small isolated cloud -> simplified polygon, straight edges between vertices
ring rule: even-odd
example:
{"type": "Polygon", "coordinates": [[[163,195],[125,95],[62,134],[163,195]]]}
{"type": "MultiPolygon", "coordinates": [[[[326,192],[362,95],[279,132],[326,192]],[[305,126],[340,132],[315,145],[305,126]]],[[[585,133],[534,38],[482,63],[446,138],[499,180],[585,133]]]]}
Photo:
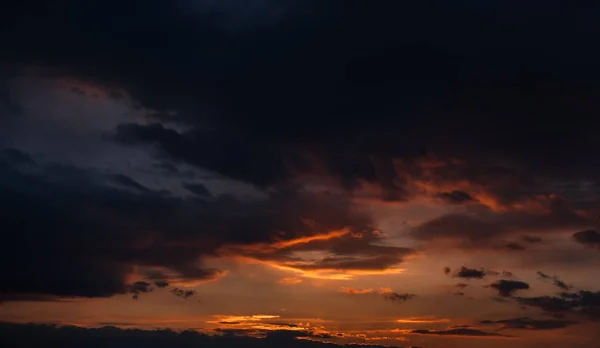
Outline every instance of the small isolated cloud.
{"type": "Polygon", "coordinates": [[[384,296],[385,299],[390,301],[399,302],[405,302],[416,297],[418,295],[409,293],[403,293],[391,292],[389,293],[385,293],[384,296]]]}
{"type": "Polygon", "coordinates": [[[139,297],[141,293],[145,293],[152,292],[154,289],[150,283],[143,281],[138,281],[128,286],[129,287],[129,291],[132,295],[132,299],[136,300],[140,298],[139,297]]]}
{"type": "Polygon", "coordinates": [[[175,288],[171,290],[171,293],[178,297],[185,299],[187,299],[191,297],[196,295],[196,291],[195,290],[187,289],[175,288]]]}
{"type": "Polygon", "coordinates": [[[468,279],[483,279],[486,275],[486,274],[485,270],[481,269],[480,270],[476,269],[472,269],[462,266],[456,273],[454,276],[456,277],[468,279]]]}
{"type": "Polygon", "coordinates": [[[155,281],[155,286],[157,286],[159,288],[164,288],[169,286],[169,283],[164,281],[155,281]]]}
{"type": "Polygon", "coordinates": [[[490,287],[498,291],[499,296],[508,297],[512,296],[516,292],[520,290],[526,290],[530,288],[529,284],[520,281],[510,280],[500,280],[490,284],[490,287]]]}
{"type": "Polygon", "coordinates": [[[589,247],[600,248],[600,234],[598,231],[594,230],[583,230],[585,231],[581,231],[574,234],[573,235],[574,240],[579,243],[589,247]]]}
{"type": "Polygon", "coordinates": [[[501,274],[503,277],[507,277],[509,278],[514,276],[514,274],[513,273],[509,271],[503,270],[501,273],[501,274]]]}

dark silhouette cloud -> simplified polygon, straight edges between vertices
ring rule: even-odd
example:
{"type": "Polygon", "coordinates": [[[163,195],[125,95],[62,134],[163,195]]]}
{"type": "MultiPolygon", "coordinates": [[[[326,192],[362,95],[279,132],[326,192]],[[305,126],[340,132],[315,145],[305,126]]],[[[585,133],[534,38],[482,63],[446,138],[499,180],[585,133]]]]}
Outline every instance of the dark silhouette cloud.
{"type": "Polygon", "coordinates": [[[154,284],[159,288],[164,288],[169,286],[169,283],[168,283],[164,281],[156,281],[154,284]]]}
{"type": "Polygon", "coordinates": [[[152,292],[154,289],[150,283],[143,281],[138,281],[128,286],[130,287],[129,288],[129,292],[132,293],[132,299],[138,300],[141,293],[145,293],[152,292]]]}
{"type": "Polygon", "coordinates": [[[437,330],[421,329],[411,330],[410,333],[417,334],[427,335],[450,336],[470,336],[489,337],[493,336],[498,337],[511,337],[500,333],[488,332],[472,328],[451,328],[444,330],[437,330]]]}
{"type": "Polygon", "coordinates": [[[557,277],[548,275],[540,271],[537,272],[541,280],[542,279],[547,280],[551,280],[553,284],[562,290],[567,291],[571,289],[572,287],[561,280],[557,277]]]}
{"type": "MultiPolygon", "coordinates": [[[[223,271],[198,264],[204,255],[213,255],[229,245],[229,250],[270,260],[287,260],[289,253],[299,250],[323,250],[332,252],[336,256],[300,266],[309,269],[367,269],[382,270],[401,262],[403,257],[412,253],[412,249],[374,245],[381,238],[375,233],[371,217],[354,206],[347,196],[327,193],[314,193],[293,189],[283,189],[271,192],[268,197],[245,202],[230,196],[213,197],[210,201],[175,197],[167,193],[141,189],[125,177],[65,165],[37,164],[28,155],[17,150],[1,151],[0,174],[0,228],[4,231],[0,260],[14,265],[4,275],[0,290],[2,294],[37,293],[64,296],[98,297],[131,292],[131,286],[125,283],[126,276],[134,272],[133,265],[138,266],[149,281],[182,282],[214,279],[224,275],[223,271]],[[328,231],[347,231],[334,238],[326,238],[309,243],[284,243],[300,238],[310,237],[328,231]],[[144,271],[158,267],[171,272],[144,271]],[[113,185],[116,177],[121,185],[113,185]]],[[[136,287],[137,296],[145,287],[136,287]]]]}
{"type": "Polygon", "coordinates": [[[544,313],[558,318],[562,318],[566,316],[570,316],[578,318],[582,320],[596,321],[600,320],[600,292],[596,291],[580,290],[569,292],[562,292],[555,296],[520,297],[516,297],[517,301],[524,306],[541,309],[544,313]]]}
{"type": "Polygon", "coordinates": [[[175,288],[170,291],[176,296],[185,299],[187,299],[191,297],[196,295],[196,291],[192,289],[187,289],[175,288]]]}
{"type": "Polygon", "coordinates": [[[405,293],[389,292],[390,293],[385,293],[383,294],[385,299],[390,301],[397,302],[405,302],[417,296],[416,294],[405,293]]]}
{"type": "Polygon", "coordinates": [[[574,321],[564,320],[538,320],[525,317],[520,317],[522,318],[518,318],[499,320],[484,320],[480,322],[481,324],[492,325],[497,324],[501,325],[501,329],[509,329],[532,330],[547,330],[560,329],[577,324],[578,323],[574,321]]]}
{"type": "Polygon", "coordinates": [[[129,329],[122,329],[112,326],[100,328],[83,328],[72,326],[59,327],[46,325],[20,324],[0,323],[0,335],[3,341],[3,346],[8,348],[17,347],[23,347],[58,346],[67,348],[72,347],[115,347],[115,348],[136,346],[143,347],[233,347],[290,347],[307,348],[336,347],[357,348],[361,347],[372,348],[383,348],[383,346],[375,345],[339,345],[331,343],[323,343],[312,340],[299,340],[298,337],[306,337],[328,339],[330,335],[313,333],[309,331],[287,331],[283,330],[260,332],[263,338],[251,337],[247,330],[221,330],[221,335],[208,335],[192,330],[187,330],[179,332],[162,329],[149,330],[129,329]]]}
{"type": "Polygon", "coordinates": [[[598,231],[594,230],[583,230],[585,231],[581,231],[574,234],[573,235],[574,240],[579,243],[589,247],[599,248],[600,246],[600,234],[598,231]]]}
{"type": "Polygon", "coordinates": [[[483,279],[486,275],[486,271],[482,269],[481,270],[473,269],[468,268],[464,266],[462,266],[455,274],[454,276],[456,277],[468,279],[483,279]]]}
{"type": "Polygon", "coordinates": [[[453,204],[458,204],[475,201],[475,199],[469,194],[467,192],[454,190],[455,191],[447,192],[442,192],[437,195],[436,196],[441,199],[448,203],[453,204]]]}
{"type": "MultiPolygon", "coordinates": [[[[0,146],[20,146],[46,131],[44,122],[32,122],[25,115],[33,109],[11,97],[20,79],[74,82],[66,88],[68,97],[80,100],[105,99],[120,108],[109,127],[100,126],[104,144],[121,155],[143,154],[150,170],[136,176],[134,169],[96,168],[100,155],[73,162],[47,163],[43,151],[0,150],[0,262],[7,266],[0,281],[0,300],[9,301],[124,295],[142,299],[150,290],[173,286],[174,295],[187,298],[187,285],[223,277],[227,272],[210,264],[214,258],[236,256],[305,273],[350,272],[385,273],[416,253],[453,249],[484,251],[527,263],[565,231],[575,232],[570,246],[600,247],[597,198],[600,191],[600,105],[597,101],[600,53],[594,43],[600,33],[600,12],[593,8],[555,2],[455,1],[266,0],[242,7],[231,1],[14,0],[0,12],[0,146]],[[411,248],[387,243],[371,214],[359,204],[418,202],[428,206],[405,226],[411,248]],[[39,132],[15,132],[14,139],[5,139],[10,121],[21,119],[39,132]],[[251,190],[252,195],[220,195],[229,185],[251,190]],[[106,91],[101,98],[84,86],[106,91]]],[[[561,292],[557,295],[524,297],[529,284],[515,280],[486,281],[505,301],[548,314],[597,320],[597,292],[575,289],[557,277],[539,274],[561,292]]],[[[60,122],[70,123],[66,137],[85,138],[94,132],[83,130],[78,106],[69,104],[60,122]]],[[[465,282],[512,274],[464,267],[443,270],[465,282]]],[[[472,327],[414,332],[429,335],[498,336],[472,327]]],[[[556,252],[545,261],[565,265],[589,257],[556,252]]],[[[549,326],[553,324],[524,320],[494,324],[516,328],[549,326]]],[[[389,292],[383,296],[396,303],[411,300],[414,294],[389,292]]],[[[269,340],[288,342],[290,333],[271,333],[269,340]]],[[[56,121],[49,107],[39,119],[56,121]]],[[[35,100],[34,107],[43,110],[45,102],[35,100]]],[[[464,296],[464,285],[451,289],[464,296]]]]}
{"type": "Polygon", "coordinates": [[[501,274],[503,277],[507,277],[509,278],[514,276],[514,274],[513,273],[509,271],[503,270],[501,273],[501,274]]]}
{"type": "Polygon", "coordinates": [[[510,280],[499,280],[489,285],[490,287],[498,291],[499,296],[508,297],[512,296],[516,292],[520,290],[526,290],[530,288],[529,284],[520,281],[510,280]]]}
{"type": "MultiPolygon", "coordinates": [[[[526,197],[548,181],[596,180],[598,172],[596,132],[598,127],[593,87],[600,74],[597,64],[599,53],[588,45],[600,31],[597,25],[587,24],[584,31],[578,23],[597,23],[589,18],[598,15],[569,4],[560,8],[546,3],[506,5],[503,1],[491,1],[484,6],[431,0],[418,2],[306,1],[262,2],[247,13],[232,6],[206,6],[201,2],[174,3],[156,0],[146,1],[143,6],[115,1],[63,1],[56,3],[31,0],[25,5],[12,4],[2,17],[3,64],[14,69],[36,64],[55,76],[74,77],[109,87],[111,98],[120,98],[116,89],[124,89],[143,107],[157,111],[154,125],[126,124],[117,129],[117,138],[133,145],[152,144],[165,156],[265,188],[299,174],[322,168],[348,189],[359,188],[361,180],[377,184],[383,189],[382,198],[390,201],[407,199],[406,181],[395,171],[394,158],[412,159],[431,154],[475,163],[468,178],[484,177],[502,185],[491,185],[504,203],[526,197]],[[546,122],[549,117],[559,118],[569,113],[569,123],[546,122]],[[165,125],[172,121],[187,124],[185,132],[165,125]],[[481,177],[482,170],[493,175],[481,177]],[[116,9],[123,15],[115,18],[116,9]]],[[[466,201],[476,193],[452,188],[437,190],[450,200],[466,201]]]]}

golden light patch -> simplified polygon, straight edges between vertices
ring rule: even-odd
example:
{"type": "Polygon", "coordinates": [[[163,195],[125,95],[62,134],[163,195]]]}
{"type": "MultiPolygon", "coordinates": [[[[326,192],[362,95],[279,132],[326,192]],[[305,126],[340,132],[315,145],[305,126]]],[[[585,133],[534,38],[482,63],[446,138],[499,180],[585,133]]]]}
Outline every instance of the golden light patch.
{"type": "Polygon", "coordinates": [[[409,317],[407,318],[403,318],[395,320],[395,322],[399,323],[412,324],[420,324],[439,323],[445,323],[450,322],[450,319],[446,318],[423,317],[409,317]]]}
{"type": "Polygon", "coordinates": [[[351,295],[372,294],[370,293],[379,294],[388,294],[393,292],[391,288],[387,288],[373,289],[369,288],[365,289],[356,289],[352,288],[342,287],[337,291],[351,295]]]}
{"type": "Polygon", "coordinates": [[[397,275],[405,272],[405,269],[395,268],[390,268],[382,270],[351,270],[329,269],[306,270],[298,267],[303,265],[302,264],[291,262],[280,262],[259,260],[251,258],[246,258],[247,261],[260,263],[281,271],[293,273],[300,277],[313,279],[334,280],[352,280],[359,276],[390,275],[392,274],[397,275]]]}

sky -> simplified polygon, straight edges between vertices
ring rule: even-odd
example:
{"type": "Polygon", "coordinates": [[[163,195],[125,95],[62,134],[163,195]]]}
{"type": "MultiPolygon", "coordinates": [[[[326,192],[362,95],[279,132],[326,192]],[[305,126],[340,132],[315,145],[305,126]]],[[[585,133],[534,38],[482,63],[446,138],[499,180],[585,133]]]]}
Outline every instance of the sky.
{"type": "Polygon", "coordinates": [[[305,0],[57,1],[12,0],[0,14],[0,294],[0,333],[13,346],[118,347],[132,344],[159,347],[354,347],[459,348],[597,347],[600,316],[600,108],[600,52],[594,43],[600,33],[600,6],[552,1],[405,1],[305,0]]]}

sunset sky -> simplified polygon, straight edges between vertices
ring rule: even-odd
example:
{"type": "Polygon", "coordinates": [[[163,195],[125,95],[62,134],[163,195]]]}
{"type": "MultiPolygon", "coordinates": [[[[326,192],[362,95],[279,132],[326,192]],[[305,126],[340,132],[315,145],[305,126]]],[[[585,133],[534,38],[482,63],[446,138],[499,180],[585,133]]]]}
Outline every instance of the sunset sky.
{"type": "Polygon", "coordinates": [[[36,337],[119,337],[130,335],[175,347],[186,335],[170,335],[156,329],[197,331],[195,338],[233,347],[276,342],[278,346],[325,347],[320,342],[425,348],[596,347],[600,336],[600,142],[600,8],[557,1],[178,0],[63,1],[20,0],[0,12],[0,216],[0,331],[16,345],[36,337]]]}

